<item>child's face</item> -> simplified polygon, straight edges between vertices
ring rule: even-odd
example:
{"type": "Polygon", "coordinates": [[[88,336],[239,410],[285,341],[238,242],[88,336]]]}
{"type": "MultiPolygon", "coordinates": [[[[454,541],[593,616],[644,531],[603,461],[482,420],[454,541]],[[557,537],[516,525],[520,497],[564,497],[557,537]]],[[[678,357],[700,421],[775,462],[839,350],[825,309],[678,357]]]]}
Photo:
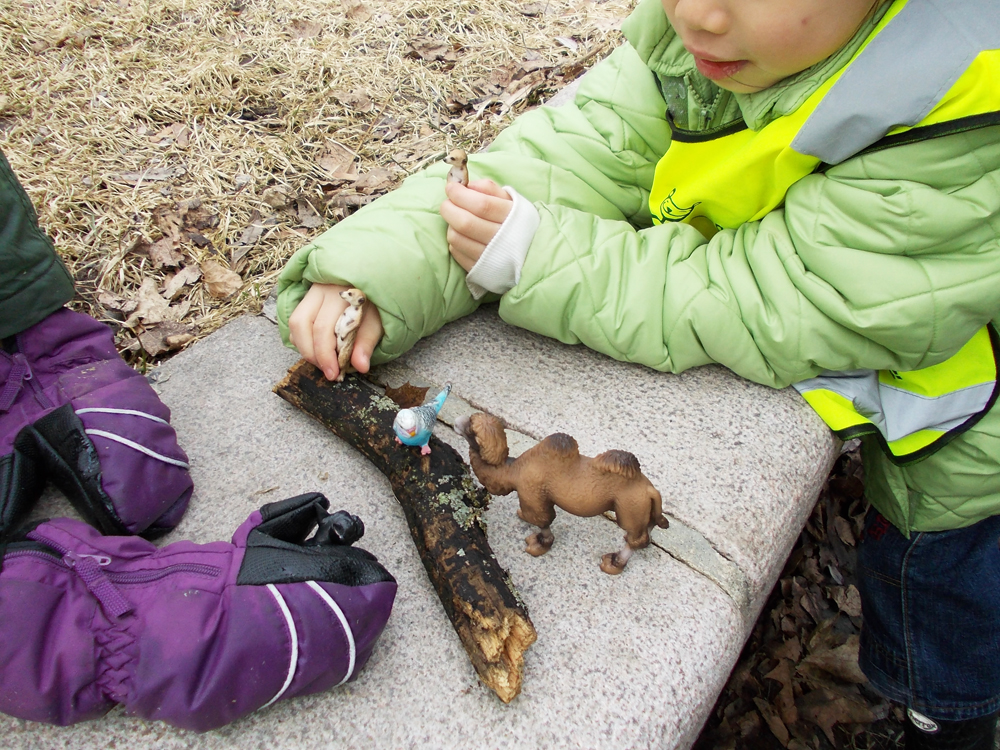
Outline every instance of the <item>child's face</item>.
{"type": "Polygon", "coordinates": [[[687,48],[693,55],[700,72],[723,88],[739,93],[748,93],[766,88],[827,58],[850,40],[865,19],[883,0],[661,0],[666,14],[687,48]]]}

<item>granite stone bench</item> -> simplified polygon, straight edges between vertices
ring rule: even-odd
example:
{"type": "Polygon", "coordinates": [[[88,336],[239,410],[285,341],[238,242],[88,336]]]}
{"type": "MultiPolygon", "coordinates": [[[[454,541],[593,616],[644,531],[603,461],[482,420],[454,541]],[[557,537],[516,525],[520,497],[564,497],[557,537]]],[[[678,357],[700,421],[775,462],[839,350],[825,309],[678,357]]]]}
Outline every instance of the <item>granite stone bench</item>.
{"type": "MultiPolygon", "coordinates": [[[[360,545],[377,555],[400,582],[395,609],[373,656],[357,681],[327,693],[277,704],[220,730],[200,735],[126,717],[119,708],[101,720],[63,729],[0,717],[6,748],[410,748],[687,748],[693,743],[724,684],[835,459],[840,445],[794,390],[777,391],[746,382],[721,367],[703,367],[678,376],[661,374],[513,328],[500,321],[494,305],[446,327],[376,374],[383,383],[454,384],[441,418],[445,423],[475,408],[492,412],[508,422],[514,454],[554,431],[569,432],[588,456],[613,447],[631,450],[662,494],[670,529],[654,531],[654,544],[634,555],[623,575],[610,577],[599,570],[600,554],[619,548],[622,533],[610,520],[557,515],[553,550],[538,559],[523,552],[529,527],[515,517],[516,496],[496,498],[487,514],[491,545],[523,597],[539,636],[526,655],[523,693],[507,706],[481,685],[422,567],[403,515],[383,475],[340,439],[271,392],[298,355],[281,346],[275,325],[265,317],[243,316],[159,367],[150,377],[173,413],[173,422],[190,457],[196,489],[188,515],[166,540],[227,541],[234,528],[259,505],[314,489],[363,518],[368,530],[360,545]]],[[[68,504],[50,493],[40,514],[68,515],[68,504]]],[[[465,453],[464,442],[441,422],[438,435],[465,453]]]]}

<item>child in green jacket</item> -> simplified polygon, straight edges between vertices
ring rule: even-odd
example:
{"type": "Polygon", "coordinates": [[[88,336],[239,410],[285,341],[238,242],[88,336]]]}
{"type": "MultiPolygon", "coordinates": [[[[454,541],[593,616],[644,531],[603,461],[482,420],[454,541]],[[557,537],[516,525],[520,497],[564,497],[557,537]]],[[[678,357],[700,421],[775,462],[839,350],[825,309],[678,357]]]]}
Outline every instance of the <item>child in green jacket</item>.
{"type": "Polygon", "coordinates": [[[338,373],[334,325],[345,305],[338,292],[350,285],[365,291],[370,307],[357,337],[352,363],[359,371],[399,355],[424,336],[493,299],[506,322],[671,373],[715,361],[752,380],[778,388],[794,384],[841,437],[863,436],[868,496],[873,506],[860,554],[864,616],[861,663],[874,688],[911,708],[908,746],[978,747],[992,733],[1000,703],[1000,631],[1000,417],[995,416],[997,337],[992,324],[1000,312],[1000,99],[1000,11],[992,0],[753,0],[641,0],[622,30],[628,41],[586,76],[572,105],[529,111],[470,163],[471,184],[445,184],[445,165],[411,176],[399,189],[341,222],[294,255],[279,282],[279,319],[284,339],[333,379],[338,373]]]}

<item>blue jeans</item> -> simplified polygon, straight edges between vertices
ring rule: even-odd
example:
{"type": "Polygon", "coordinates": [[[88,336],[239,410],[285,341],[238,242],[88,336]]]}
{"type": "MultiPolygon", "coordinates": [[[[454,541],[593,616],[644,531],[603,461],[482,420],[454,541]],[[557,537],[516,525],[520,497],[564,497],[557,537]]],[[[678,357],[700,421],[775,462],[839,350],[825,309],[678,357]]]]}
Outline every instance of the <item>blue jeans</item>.
{"type": "Polygon", "coordinates": [[[953,531],[914,533],[908,540],[874,508],[868,514],[859,551],[858,573],[863,615],[859,664],[876,691],[932,718],[947,721],[977,718],[1000,710],[1000,515],[953,531]]]}

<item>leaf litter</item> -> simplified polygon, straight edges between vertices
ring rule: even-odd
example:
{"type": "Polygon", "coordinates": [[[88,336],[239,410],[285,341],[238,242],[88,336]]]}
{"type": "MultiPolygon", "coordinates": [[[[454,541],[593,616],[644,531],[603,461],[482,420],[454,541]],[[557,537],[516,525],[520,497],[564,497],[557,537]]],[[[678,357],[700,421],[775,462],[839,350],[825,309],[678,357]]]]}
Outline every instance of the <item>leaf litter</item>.
{"type": "Polygon", "coordinates": [[[860,596],[856,584],[857,547],[867,509],[859,447],[854,445],[839,457],[819,496],[815,508],[749,638],[741,656],[704,727],[694,750],[829,750],[835,748],[894,750],[902,747],[902,708],[881,698],[869,686],[857,663],[861,622],[860,596]]]}
{"type": "Polygon", "coordinates": [[[78,0],[13,0],[0,15],[0,145],[37,208],[40,221],[76,278],[78,297],[72,304],[115,327],[118,347],[132,364],[143,369],[242,314],[259,312],[292,252],[457,146],[474,152],[486,146],[517,114],[553,96],[621,42],[620,23],[633,9],[636,0],[550,0],[536,4],[455,0],[240,0],[221,4],[184,0],[116,0],[109,6],[78,0]],[[182,324],[188,331],[160,336],[165,322],[182,324]]]}

